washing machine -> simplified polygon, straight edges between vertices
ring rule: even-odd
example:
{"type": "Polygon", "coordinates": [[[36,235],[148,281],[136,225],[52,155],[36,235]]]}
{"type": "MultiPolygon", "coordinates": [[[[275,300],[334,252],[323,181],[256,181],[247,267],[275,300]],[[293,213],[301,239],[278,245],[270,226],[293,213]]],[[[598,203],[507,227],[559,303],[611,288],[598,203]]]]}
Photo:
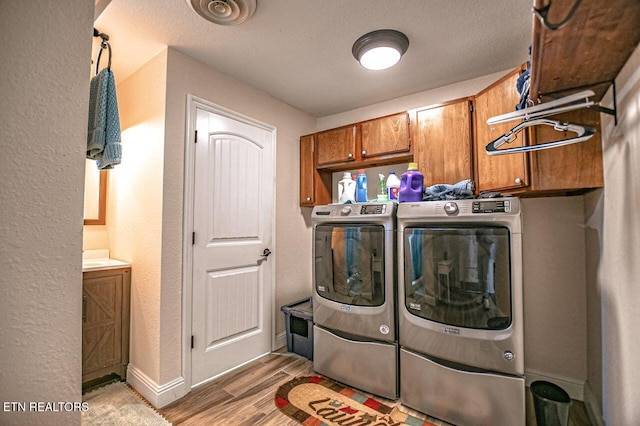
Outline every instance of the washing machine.
{"type": "Polygon", "coordinates": [[[337,204],[314,207],[312,213],[313,235],[313,310],[314,332],[314,371],[355,388],[390,399],[398,397],[398,345],[396,313],[395,237],[396,202],[380,203],[337,204]]]}

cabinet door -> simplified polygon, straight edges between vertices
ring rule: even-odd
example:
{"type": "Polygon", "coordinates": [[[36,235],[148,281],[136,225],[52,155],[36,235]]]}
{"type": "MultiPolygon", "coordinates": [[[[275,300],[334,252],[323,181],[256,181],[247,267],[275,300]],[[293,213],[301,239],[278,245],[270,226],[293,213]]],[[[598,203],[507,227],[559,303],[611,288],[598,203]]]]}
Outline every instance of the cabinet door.
{"type": "Polygon", "coordinates": [[[313,206],[315,201],[314,192],[314,176],[315,172],[314,155],[314,145],[313,135],[300,137],[300,206],[313,206]]]}
{"type": "Polygon", "coordinates": [[[315,142],[314,135],[302,136],[300,140],[300,207],[312,207],[319,204],[327,204],[331,203],[331,172],[318,171],[315,166],[314,156],[315,154],[315,142]]]}
{"type": "Polygon", "coordinates": [[[414,145],[414,159],[418,164],[419,170],[423,173],[425,186],[430,186],[436,184],[453,184],[465,179],[473,179],[472,162],[471,114],[471,105],[469,97],[449,103],[416,111],[413,125],[414,145]]]}
{"type": "Polygon", "coordinates": [[[83,349],[82,353],[83,367],[83,376],[97,371],[109,366],[117,365],[121,363],[122,335],[122,294],[123,286],[121,274],[90,278],[85,278],[83,285],[83,349]]]}
{"type": "Polygon", "coordinates": [[[130,268],[87,272],[83,274],[82,336],[82,383],[113,373],[115,373],[124,379],[128,362],[129,334],[129,308],[130,268]]]}
{"type": "Polygon", "coordinates": [[[362,148],[361,157],[366,158],[390,154],[405,153],[410,151],[409,125],[408,113],[397,114],[368,121],[361,123],[362,148]]]}
{"type": "MultiPolygon", "coordinates": [[[[534,191],[560,191],[604,187],[603,176],[602,147],[599,112],[589,109],[583,109],[556,115],[550,118],[562,122],[578,123],[595,127],[597,132],[588,141],[530,153],[531,159],[531,185],[534,191]]],[[[531,128],[531,144],[540,144],[575,137],[575,133],[569,132],[560,132],[549,126],[536,126],[531,128]]]]}
{"type": "MultiPolygon", "coordinates": [[[[478,191],[516,189],[528,186],[527,153],[490,156],[486,153],[486,145],[500,136],[509,132],[517,123],[516,121],[503,123],[492,126],[487,126],[487,119],[502,114],[515,111],[515,106],[519,101],[520,96],[516,89],[516,82],[520,74],[520,69],[516,69],[491,86],[475,96],[474,105],[475,118],[474,123],[475,132],[476,184],[478,191]]],[[[525,145],[524,135],[527,132],[520,132],[515,140],[505,147],[513,147],[525,145]]]]}
{"type": "Polygon", "coordinates": [[[317,167],[321,167],[333,164],[355,160],[356,125],[326,131],[316,134],[316,153],[317,167]]]}

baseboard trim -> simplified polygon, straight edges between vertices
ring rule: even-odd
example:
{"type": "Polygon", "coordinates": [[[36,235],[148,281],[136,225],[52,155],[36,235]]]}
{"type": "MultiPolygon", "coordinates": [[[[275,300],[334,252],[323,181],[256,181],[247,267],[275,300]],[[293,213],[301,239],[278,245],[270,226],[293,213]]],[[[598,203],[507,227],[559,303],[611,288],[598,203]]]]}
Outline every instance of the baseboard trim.
{"type": "Polygon", "coordinates": [[[600,404],[597,400],[591,389],[588,382],[586,382],[584,388],[584,402],[587,413],[591,424],[598,426],[606,426],[602,415],[600,404]]]}
{"type": "Polygon", "coordinates": [[[130,363],[127,369],[127,383],[143,396],[152,405],[156,408],[161,408],[175,401],[188,393],[189,390],[185,382],[184,377],[179,377],[171,381],[161,385],[157,384],[139,369],[130,363]]]}
{"type": "Polygon", "coordinates": [[[584,401],[584,388],[585,382],[570,378],[532,370],[525,370],[525,374],[526,386],[530,386],[531,383],[539,380],[553,383],[559,386],[564,390],[565,390],[570,397],[575,400],[584,401]]]}
{"type": "Polygon", "coordinates": [[[272,350],[275,351],[279,350],[287,345],[286,335],[286,331],[283,332],[276,335],[273,342],[273,346],[272,350]]]}

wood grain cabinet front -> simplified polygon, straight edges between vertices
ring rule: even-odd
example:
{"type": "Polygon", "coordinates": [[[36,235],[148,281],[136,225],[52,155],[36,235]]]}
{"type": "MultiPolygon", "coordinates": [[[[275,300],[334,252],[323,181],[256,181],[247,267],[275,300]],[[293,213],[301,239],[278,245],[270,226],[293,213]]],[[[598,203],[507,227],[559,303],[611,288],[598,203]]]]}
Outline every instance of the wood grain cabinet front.
{"type": "MultiPolygon", "coordinates": [[[[501,123],[491,126],[487,125],[487,120],[492,117],[514,111],[521,95],[515,89],[517,80],[522,70],[518,68],[508,74],[475,96],[474,101],[474,129],[476,189],[478,192],[487,191],[521,190],[529,185],[528,158],[526,153],[521,153],[491,156],[486,153],[486,145],[504,134],[509,132],[516,122],[501,123]]],[[[509,148],[526,145],[525,132],[520,132],[512,142],[508,144],[509,148]]]]}
{"type": "Polygon", "coordinates": [[[309,135],[300,137],[300,207],[311,207],[321,204],[329,204],[331,201],[331,174],[328,172],[323,172],[316,169],[315,162],[315,135],[309,135]]]}
{"type": "Polygon", "coordinates": [[[319,168],[337,163],[351,162],[356,160],[356,124],[348,126],[321,132],[315,135],[316,145],[316,166],[319,168]]]}
{"type": "Polygon", "coordinates": [[[129,329],[130,285],[131,267],[105,270],[88,271],[83,273],[82,332],[82,384],[114,373],[125,379],[129,356],[129,329]]]}
{"type": "Polygon", "coordinates": [[[424,185],[429,186],[437,184],[453,184],[466,179],[473,179],[472,144],[471,98],[461,99],[413,111],[411,119],[414,145],[414,159],[424,176],[424,185]]]}
{"type": "Polygon", "coordinates": [[[388,156],[410,152],[409,121],[408,113],[404,112],[363,122],[360,124],[362,149],[360,153],[362,159],[383,156],[388,156]]]}

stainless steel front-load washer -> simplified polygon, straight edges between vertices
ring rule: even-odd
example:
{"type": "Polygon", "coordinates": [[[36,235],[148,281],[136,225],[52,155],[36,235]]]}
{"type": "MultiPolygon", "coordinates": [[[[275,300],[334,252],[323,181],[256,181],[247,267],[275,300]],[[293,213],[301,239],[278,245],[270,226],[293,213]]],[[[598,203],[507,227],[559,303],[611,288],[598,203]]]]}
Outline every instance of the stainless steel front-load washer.
{"type": "Polygon", "coordinates": [[[356,388],[390,399],[398,397],[398,352],[396,314],[395,255],[395,220],[396,204],[392,202],[380,203],[346,204],[316,206],[312,212],[313,232],[313,271],[314,371],[356,388]]]}

